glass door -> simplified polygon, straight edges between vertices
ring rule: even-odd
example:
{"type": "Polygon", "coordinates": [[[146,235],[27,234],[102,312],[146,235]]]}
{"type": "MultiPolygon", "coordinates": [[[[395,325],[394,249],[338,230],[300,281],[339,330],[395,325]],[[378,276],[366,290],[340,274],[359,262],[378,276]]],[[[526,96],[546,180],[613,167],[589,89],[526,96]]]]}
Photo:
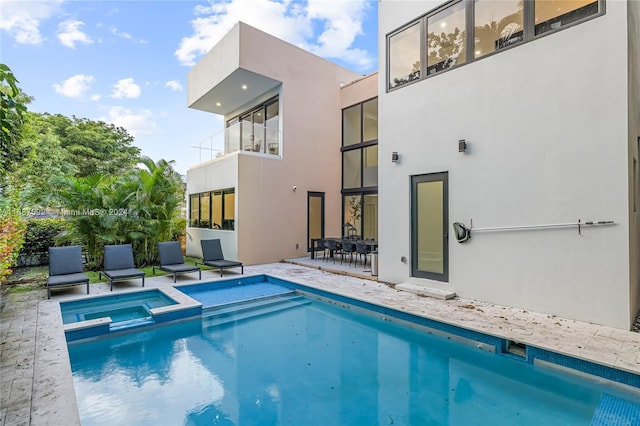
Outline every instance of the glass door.
{"type": "Polygon", "coordinates": [[[448,281],[448,172],[412,176],[411,213],[412,217],[411,224],[411,254],[412,276],[432,279],[442,281],[448,281]]]}
{"type": "Polygon", "coordinates": [[[308,210],[307,233],[307,251],[311,253],[313,245],[313,239],[324,238],[324,192],[308,192],[308,210]]]}

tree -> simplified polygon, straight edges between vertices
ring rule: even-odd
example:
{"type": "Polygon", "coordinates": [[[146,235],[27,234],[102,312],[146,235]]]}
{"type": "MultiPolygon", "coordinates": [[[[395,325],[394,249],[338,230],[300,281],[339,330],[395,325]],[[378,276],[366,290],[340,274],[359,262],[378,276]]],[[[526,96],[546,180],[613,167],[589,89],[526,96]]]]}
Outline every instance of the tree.
{"type": "Polygon", "coordinates": [[[76,176],[84,177],[96,172],[110,174],[115,174],[129,169],[139,161],[140,149],[132,145],[134,140],[124,128],[115,126],[101,121],[93,121],[88,119],[75,117],[69,118],[59,114],[43,114],[44,119],[59,138],[62,147],[67,153],[69,162],[75,165],[78,169],[76,176]]]}
{"type": "Polygon", "coordinates": [[[18,142],[23,122],[23,115],[27,110],[26,103],[29,103],[29,98],[25,97],[17,85],[18,81],[11,70],[7,65],[0,63],[0,177],[4,176],[15,165],[22,155],[18,142]]]}

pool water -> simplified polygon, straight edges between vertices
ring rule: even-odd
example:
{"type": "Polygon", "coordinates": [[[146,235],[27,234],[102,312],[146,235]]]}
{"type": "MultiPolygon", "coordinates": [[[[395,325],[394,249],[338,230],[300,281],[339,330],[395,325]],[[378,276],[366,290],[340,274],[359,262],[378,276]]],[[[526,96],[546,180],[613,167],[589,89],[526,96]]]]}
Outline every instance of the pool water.
{"type": "Polygon", "coordinates": [[[600,424],[631,424],[640,418],[637,396],[589,380],[493,353],[354,310],[295,294],[271,297],[252,304],[245,302],[235,311],[228,306],[203,318],[143,331],[68,345],[82,425],[148,424],[153,425],[300,425],[579,425],[600,424]],[[610,404],[626,407],[627,418],[616,419],[616,412],[606,409],[610,404]]]}
{"type": "Polygon", "coordinates": [[[140,319],[151,317],[151,309],[166,306],[174,305],[178,303],[157,290],[147,290],[140,292],[105,296],[60,303],[63,321],[64,324],[68,324],[78,322],[107,317],[111,318],[113,323],[128,321],[135,319],[140,319]]]}

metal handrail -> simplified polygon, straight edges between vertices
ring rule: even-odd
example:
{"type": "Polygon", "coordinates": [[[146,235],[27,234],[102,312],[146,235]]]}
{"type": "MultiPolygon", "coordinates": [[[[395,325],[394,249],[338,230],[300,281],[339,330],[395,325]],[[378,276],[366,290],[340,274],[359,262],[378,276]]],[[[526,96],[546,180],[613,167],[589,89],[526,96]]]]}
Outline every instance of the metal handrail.
{"type": "Polygon", "coordinates": [[[602,221],[588,221],[582,222],[580,218],[578,221],[573,223],[560,223],[550,224],[528,225],[508,226],[498,227],[473,228],[473,220],[471,220],[471,225],[469,229],[471,231],[492,231],[513,230],[528,229],[547,228],[568,227],[577,226],[579,235],[581,232],[581,226],[615,225],[615,222],[611,220],[602,221]]]}

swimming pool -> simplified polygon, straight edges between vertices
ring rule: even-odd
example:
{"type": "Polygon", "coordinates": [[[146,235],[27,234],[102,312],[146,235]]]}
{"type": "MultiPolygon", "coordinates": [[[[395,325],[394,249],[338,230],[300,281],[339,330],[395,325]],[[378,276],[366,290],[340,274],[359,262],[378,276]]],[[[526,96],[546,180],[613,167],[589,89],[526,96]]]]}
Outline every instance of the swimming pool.
{"type": "MultiPolygon", "coordinates": [[[[287,294],[260,298],[255,304],[245,300],[208,311],[199,319],[139,332],[68,345],[82,425],[102,424],[343,425],[391,424],[398,425],[447,424],[619,424],[630,419],[640,421],[640,407],[637,403],[638,393],[574,375],[567,375],[545,364],[528,362],[528,358],[502,352],[500,340],[489,336],[450,334],[453,330],[435,329],[426,324],[407,327],[402,324],[408,318],[379,307],[370,312],[364,311],[362,304],[342,298],[325,299],[325,294],[285,291],[293,288],[305,290],[303,286],[277,281],[287,294]]],[[[626,381],[638,380],[632,374],[626,381]]]]}

